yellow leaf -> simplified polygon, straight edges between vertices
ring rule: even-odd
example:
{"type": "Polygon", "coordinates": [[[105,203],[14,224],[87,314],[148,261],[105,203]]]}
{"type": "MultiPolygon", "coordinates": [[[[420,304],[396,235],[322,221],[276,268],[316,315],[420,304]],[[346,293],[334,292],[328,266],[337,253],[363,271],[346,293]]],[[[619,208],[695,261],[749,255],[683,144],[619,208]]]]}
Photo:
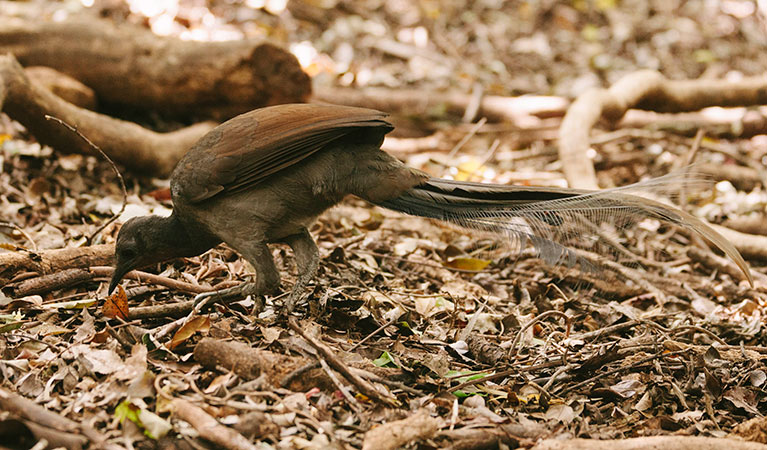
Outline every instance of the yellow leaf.
{"type": "Polygon", "coordinates": [[[463,270],[480,271],[487,267],[491,262],[490,260],[485,260],[476,258],[468,257],[456,257],[458,258],[453,258],[447,261],[446,266],[451,268],[463,270]]]}
{"type": "Polygon", "coordinates": [[[485,168],[478,159],[471,158],[457,166],[458,173],[453,176],[456,181],[465,181],[469,180],[474,176],[483,172],[485,168]]]}

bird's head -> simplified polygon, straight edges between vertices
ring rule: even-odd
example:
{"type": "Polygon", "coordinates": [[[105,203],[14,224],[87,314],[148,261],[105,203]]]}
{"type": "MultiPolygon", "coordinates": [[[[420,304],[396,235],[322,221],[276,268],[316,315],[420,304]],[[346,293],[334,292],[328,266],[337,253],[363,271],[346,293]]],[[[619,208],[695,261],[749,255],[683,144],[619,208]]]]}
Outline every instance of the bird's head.
{"type": "Polygon", "coordinates": [[[114,272],[109,287],[108,293],[111,294],[124,276],[132,270],[168,259],[174,255],[169,255],[168,245],[162,237],[167,226],[168,219],[159,216],[151,215],[129,219],[120,229],[115,247],[115,257],[114,272]]]}

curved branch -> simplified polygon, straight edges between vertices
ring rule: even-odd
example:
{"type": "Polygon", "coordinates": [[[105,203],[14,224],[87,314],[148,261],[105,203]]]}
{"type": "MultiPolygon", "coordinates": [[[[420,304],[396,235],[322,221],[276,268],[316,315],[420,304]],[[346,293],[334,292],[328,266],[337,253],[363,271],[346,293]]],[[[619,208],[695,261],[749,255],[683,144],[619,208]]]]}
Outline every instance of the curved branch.
{"type": "Polygon", "coordinates": [[[35,252],[25,251],[0,253],[0,285],[4,285],[20,271],[30,271],[42,274],[48,274],[66,269],[81,268],[111,264],[114,252],[114,244],[103,244],[87,247],[67,248],[35,252]]]}
{"type": "Polygon", "coordinates": [[[20,65],[12,55],[0,55],[0,109],[19,122],[43,144],[49,145],[62,152],[73,153],[93,154],[92,149],[69,130],[45,119],[46,114],[57,117],[75,127],[90,139],[115,161],[130,169],[147,175],[168,176],[176,163],[193,143],[216,125],[210,121],[167,133],[158,133],[144,128],[134,123],[116,119],[75,106],[63,100],[28,78],[20,65]]]}
{"type": "Polygon", "coordinates": [[[668,80],[656,71],[644,70],[627,75],[608,89],[592,89],[579,96],[568,110],[560,127],[559,138],[559,153],[567,180],[571,187],[591,189],[598,189],[593,164],[587,154],[589,147],[589,135],[591,130],[601,118],[615,122],[621,118],[629,108],[634,108],[665,112],[680,112],[693,111],[712,106],[747,106],[767,103],[767,77],[754,77],[736,81],[714,80],[668,80]]]}

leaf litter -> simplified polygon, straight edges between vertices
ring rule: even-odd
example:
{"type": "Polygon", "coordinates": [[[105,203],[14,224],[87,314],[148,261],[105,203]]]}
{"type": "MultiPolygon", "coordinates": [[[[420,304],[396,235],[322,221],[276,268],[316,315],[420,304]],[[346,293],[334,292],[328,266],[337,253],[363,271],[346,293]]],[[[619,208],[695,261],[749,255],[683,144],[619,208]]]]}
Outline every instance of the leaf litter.
{"type": "MultiPolygon", "coordinates": [[[[764,329],[765,286],[751,287],[679,257],[691,243],[684,233],[646,225],[627,231],[622,243],[645,258],[664,264],[640,268],[662,296],[608,272],[588,275],[569,268],[547,266],[532,253],[505,248],[493,240],[440,224],[373,209],[352,198],[323,216],[312,230],[322,254],[321,270],[308,295],[313,318],[301,324],[381,393],[395,397],[401,406],[380,406],[336,372],[337,385],[317,367],[317,351],[276,319],[283,297],[266,298],[264,310],[254,316],[254,298],[211,308],[169,332],[177,317],[157,316],[131,320],[133,308],[181,302],[192,298],[170,289],[141,290],[137,282],[128,282],[127,296],[103,311],[104,278],[37,295],[14,299],[13,288],[26,274],[5,285],[0,303],[0,368],[4,387],[76,422],[91,424],[116,444],[128,442],[140,448],[153,448],[156,439],[201,439],[190,423],[171,412],[173,399],[189,400],[230,428],[267,448],[366,448],[400,430],[411,429],[410,447],[438,448],[462,442],[455,432],[521,446],[525,439],[581,437],[612,438],[666,434],[717,436],[735,435],[765,443],[767,341],[764,329]],[[252,348],[306,363],[285,373],[281,364],[264,365],[259,376],[247,377],[234,366],[207,366],[197,354],[201,337],[248,343],[252,348]],[[307,384],[295,393],[277,383],[293,375],[307,384]],[[503,439],[491,433],[494,429],[507,431],[503,439]],[[568,317],[544,316],[550,310],[568,317]]],[[[678,21],[670,11],[658,11],[656,21],[609,4],[587,12],[570,5],[511,7],[506,17],[480,1],[465,13],[463,2],[422,2],[421,9],[390,1],[379,10],[370,2],[344,3],[356,14],[301,19],[296,29],[286,33],[301,50],[316,42],[312,69],[325,81],[363,85],[464,87],[478,81],[504,93],[535,92],[576,93],[606,77],[608,81],[649,58],[670,76],[697,76],[705,69],[720,70],[714,54],[672,58],[672,52],[709,37],[700,29],[676,35],[662,29],[678,21]],[[553,17],[551,29],[522,36],[533,17],[553,17]],[[510,55],[486,50],[504,44],[513,50],[510,55]],[[350,35],[359,38],[360,48],[345,47],[350,35]],[[640,34],[655,35],[648,51],[640,34]],[[614,48],[622,44],[639,46],[631,53],[614,48]]],[[[0,216],[28,234],[0,225],[5,252],[76,246],[121,205],[109,166],[93,157],[59,155],[27,139],[17,126],[3,122],[0,216]]],[[[552,141],[502,142],[492,158],[485,157],[495,136],[482,132],[465,143],[460,159],[409,157],[410,164],[440,175],[499,182],[517,168],[553,184],[562,183],[561,168],[550,152],[514,162],[522,147],[546,149],[552,141]]],[[[201,256],[162,264],[151,271],[184,282],[211,287],[242,280],[252,269],[223,245],[201,256]]],[[[687,150],[674,136],[667,136],[662,155],[650,164],[605,164],[599,176],[616,185],[663,173],[687,150]]],[[[746,193],[721,185],[695,205],[706,218],[763,211],[761,190],[746,193]]],[[[133,178],[129,186],[129,203],[124,216],[170,211],[159,181],[133,178]]],[[[747,46],[721,30],[732,54],[728,68],[748,72],[750,62],[747,46]]],[[[603,145],[604,150],[655,152],[656,141],[642,137],[603,145]]],[[[296,279],[290,251],[280,246],[272,250],[287,287],[296,279]]],[[[724,31],[734,15],[725,1],[715,18],[685,10],[694,25],[712,20],[724,31]]],[[[215,22],[226,32],[248,29],[232,18],[215,22]]],[[[463,136],[460,125],[444,130],[452,146],[463,136]]],[[[283,24],[274,16],[263,20],[274,28],[259,33],[278,33],[283,24]]],[[[100,241],[114,242],[117,226],[107,227],[100,241]]],[[[324,12],[326,2],[305,2],[324,12]]],[[[189,31],[203,27],[190,20],[189,31]]],[[[212,1],[215,13],[226,9],[212,1]]]]}

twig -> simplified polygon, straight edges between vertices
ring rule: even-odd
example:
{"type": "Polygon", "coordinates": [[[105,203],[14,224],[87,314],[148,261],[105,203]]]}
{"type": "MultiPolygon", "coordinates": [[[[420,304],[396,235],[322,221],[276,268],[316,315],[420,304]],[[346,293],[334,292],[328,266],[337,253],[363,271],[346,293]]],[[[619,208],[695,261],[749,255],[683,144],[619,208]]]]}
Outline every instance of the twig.
{"type": "Polygon", "coordinates": [[[492,159],[501,142],[497,137],[493,142],[488,150],[482,158],[477,165],[477,168],[468,174],[468,180],[470,181],[474,179],[478,171],[486,164],[492,159]]]}
{"type": "MultiPolygon", "coordinates": [[[[693,162],[701,146],[701,143],[705,135],[705,131],[703,128],[699,128],[693,140],[692,146],[685,156],[685,157],[680,168],[690,166],[693,162]]],[[[680,182],[679,193],[678,203],[680,208],[684,209],[687,203],[687,184],[684,179],[680,182]]]]}
{"type": "Polygon", "coordinates": [[[361,406],[357,400],[352,396],[347,387],[343,385],[326,361],[322,358],[317,358],[320,365],[331,380],[336,386],[342,394],[351,408],[358,414],[362,412],[361,406]]]}
{"type": "Polygon", "coordinates": [[[318,362],[311,362],[300,367],[294,370],[284,377],[280,382],[280,386],[284,388],[288,388],[293,380],[302,375],[312,370],[319,368],[322,365],[318,362]]]}
{"type": "MultiPolygon", "coordinates": [[[[128,278],[159,285],[184,292],[196,294],[210,292],[213,288],[183,282],[159,275],[134,270],[126,274],[124,278],[128,278]]],[[[95,266],[87,269],[96,276],[101,276],[110,277],[114,270],[112,267],[104,266],[95,266]]]]}
{"type": "Polygon", "coordinates": [[[4,221],[0,221],[0,226],[6,227],[14,229],[20,233],[32,246],[32,250],[36,253],[38,249],[35,242],[23,229],[16,225],[10,222],[4,221]]]}
{"type": "Polygon", "coordinates": [[[107,160],[112,167],[119,180],[123,195],[123,200],[121,208],[119,212],[115,214],[103,224],[86,239],[86,242],[90,245],[94,237],[98,234],[110,224],[116,220],[125,210],[127,203],[127,191],[124,179],[121,173],[111,158],[102,150],[83,134],[75,127],[65,122],[60,118],[46,114],[45,116],[46,120],[52,120],[62,125],[74,133],[107,160]]]}
{"type": "MultiPolygon", "coordinates": [[[[531,366],[523,367],[516,367],[511,369],[507,369],[481,378],[472,379],[433,395],[432,400],[440,396],[445,393],[453,393],[466,387],[484,382],[506,377],[507,376],[522,373],[532,372],[538,370],[561,366],[563,363],[562,357],[554,360],[531,366]]],[[[459,375],[456,377],[470,376],[468,375],[459,375]]]]}
{"type": "Polygon", "coordinates": [[[669,352],[667,353],[663,351],[634,362],[628,366],[621,366],[611,370],[596,375],[588,379],[570,386],[565,386],[563,390],[560,391],[558,395],[562,396],[568,392],[572,391],[600,379],[623,371],[632,369],[642,364],[664,357],[670,357],[682,355],[689,350],[679,350],[681,351],[669,352]]]}
{"type": "Polygon", "coordinates": [[[352,346],[348,351],[351,352],[357,349],[361,345],[370,339],[370,338],[386,328],[387,327],[395,323],[399,318],[399,316],[391,319],[387,322],[377,328],[377,329],[370,333],[364,338],[352,346]]]}
{"type": "Polygon", "coordinates": [[[482,84],[477,82],[473,85],[471,94],[462,119],[463,122],[470,123],[475,119],[479,111],[481,105],[481,101],[484,94],[484,90],[482,84]]]}
{"type": "Polygon", "coordinates": [[[290,318],[288,322],[291,329],[299,335],[317,350],[318,354],[334,369],[340,373],[364,395],[373,400],[388,406],[394,406],[399,403],[395,398],[381,395],[373,386],[350,370],[333,352],[329,347],[310,336],[302,330],[294,318],[290,318]]]}
{"type": "Polygon", "coordinates": [[[522,334],[531,327],[537,323],[548,317],[553,316],[557,316],[562,317],[565,321],[567,329],[567,334],[569,335],[571,324],[571,318],[561,311],[551,310],[540,314],[537,316],[518,331],[516,335],[509,348],[509,355],[512,356],[516,354],[516,347],[521,338],[522,334]]]}
{"type": "Polygon", "coordinates": [[[447,156],[448,159],[453,158],[462,147],[472,138],[487,121],[486,117],[482,117],[469,131],[450,151],[447,156]]]}
{"type": "Polygon", "coordinates": [[[573,339],[578,339],[586,341],[591,340],[595,341],[599,338],[610,334],[614,332],[621,331],[625,329],[631,328],[643,322],[636,320],[631,320],[626,322],[613,325],[601,328],[596,330],[573,336],[573,339]]]}
{"type": "Polygon", "coordinates": [[[425,394],[419,390],[412,388],[404,383],[384,378],[376,374],[360,368],[351,367],[350,370],[355,373],[368,380],[398,389],[413,395],[423,396],[425,394]]]}
{"type": "Polygon", "coordinates": [[[40,405],[19,395],[4,389],[0,389],[0,409],[20,417],[24,418],[42,426],[69,433],[78,433],[88,438],[96,448],[100,448],[106,441],[106,437],[99,431],[84,423],[79,423],[65,417],[47,409],[40,405]]]}
{"type": "Polygon", "coordinates": [[[185,400],[176,398],[171,401],[175,415],[181,419],[189,423],[205,439],[227,449],[244,450],[256,449],[256,447],[246,438],[232,429],[221,424],[201,408],[185,400]]]}

